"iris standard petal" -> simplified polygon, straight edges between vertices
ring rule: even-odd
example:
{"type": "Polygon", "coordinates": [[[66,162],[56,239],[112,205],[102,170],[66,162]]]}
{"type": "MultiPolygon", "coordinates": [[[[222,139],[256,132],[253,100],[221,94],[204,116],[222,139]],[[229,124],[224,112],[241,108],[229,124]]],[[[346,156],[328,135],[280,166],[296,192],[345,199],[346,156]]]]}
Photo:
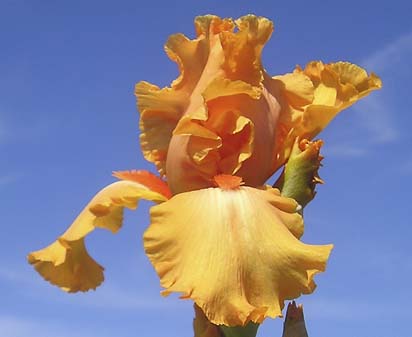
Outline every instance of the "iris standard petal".
{"type": "Polygon", "coordinates": [[[242,163],[252,156],[254,133],[254,125],[252,120],[242,115],[239,106],[250,106],[259,96],[259,92],[247,83],[239,81],[228,81],[223,79],[213,81],[206,91],[205,97],[208,110],[203,117],[198,112],[197,117],[187,116],[183,117],[176,128],[170,146],[171,153],[167,160],[168,181],[173,192],[178,193],[203,188],[210,187],[214,176],[221,173],[234,174],[238,171],[242,163]],[[233,104],[225,105],[225,109],[220,109],[221,105],[216,102],[217,98],[233,100],[233,104]]]}
{"type": "Polygon", "coordinates": [[[211,186],[210,182],[215,174],[235,174],[241,176],[246,184],[253,186],[262,185],[272,173],[271,160],[274,150],[275,129],[280,110],[280,106],[275,98],[263,87],[256,87],[240,80],[231,80],[221,77],[217,77],[203,90],[204,105],[195,112],[185,115],[179,122],[174,132],[169,148],[170,154],[167,159],[166,167],[169,183],[174,193],[178,193],[211,186]]]}
{"type": "Polygon", "coordinates": [[[139,124],[141,132],[139,138],[142,151],[144,156],[148,161],[153,162],[161,175],[165,175],[165,164],[170,140],[173,131],[188,103],[188,95],[183,92],[177,92],[171,88],[161,88],[146,82],[139,82],[135,88],[135,93],[138,98],[137,105],[140,112],[140,120],[139,124]]]}
{"type": "Polygon", "coordinates": [[[264,46],[271,36],[274,28],[272,22],[266,18],[253,15],[247,15],[235,20],[238,31],[228,31],[222,32],[220,38],[224,53],[224,59],[223,68],[227,77],[232,80],[241,80],[255,86],[259,86],[263,80],[263,70],[261,62],[261,53],[264,46]]]}
{"type": "Polygon", "coordinates": [[[273,32],[273,23],[266,18],[248,15],[234,21],[210,15],[196,18],[195,22],[197,37],[191,40],[180,34],[172,35],[166,46],[166,50],[171,59],[178,63],[181,74],[172,84],[171,88],[161,89],[143,82],[137,86],[138,107],[141,112],[141,144],[146,158],[156,164],[161,174],[167,174],[170,185],[174,193],[178,193],[207,187],[215,174],[235,174],[242,177],[248,186],[260,186],[281,166],[287,161],[296,138],[311,140],[341,111],[372,91],[381,87],[380,79],[374,74],[368,75],[364,69],[347,62],[324,64],[319,61],[310,63],[303,69],[297,67],[293,73],[271,78],[262,67],[261,56],[263,48],[273,32]],[[232,136],[226,138],[208,122],[210,118],[226,119],[228,115],[241,116],[243,125],[248,125],[249,138],[242,133],[238,148],[232,136]],[[188,127],[188,119],[201,127],[188,127]],[[199,132],[190,135],[187,130],[199,132]]]}
{"type": "MultiPolygon", "coordinates": [[[[159,202],[167,201],[167,197],[159,192],[153,191],[141,183],[128,180],[112,183],[100,191],[89,203],[63,235],[46,248],[28,254],[28,260],[40,274],[48,281],[66,291],[70,292],[85,291],[96,288],[104,279],[102,267],[90,257],[85,247],[84,238],[96,228],[103,228],[115,233],[119,230],[122,224],[124,208],[135,209],[139,199],[144,199],[159,202]]],[[[153,177],[147,179],[149,185],[153,183],[153,177]]]]}
{"type": "Polygon", "coordinates": [[[295,212],[298,205],[294,200],[282,197],[276,189],[263,190],[247,187],[238,187],[234,189],[211,188],[178,194],[166,202],[151,209],[151,223],[144,236],[145,249],[161,280],[161,284],[165,289],[164,293],[181,292],[183,298],[192,298],[212,323],[230,326],[243,325],[249,321],[260,322],[267,316],[272,317],[281,316],[284,300],[298,297],[303,293],[311,293],[315,287],[313,275],[324,270],[332,245],[316,246],[304,244],[296,238],[298,223],[302,224],[302,218],[295,212]],[[294,234],[290,231],[289,227],[296,229],[294,234]]]}
{"type": "Polygon", "coordinates": [[[268,81],[269,92],[280,92],[279,100],[281,105],[281,111],[276,133],[276,147],[273,166],[274,171],[280,167],[288,158],[296,138],[312,140],[320,131],[322,131],[337,114],[374,90],[381,88],[381,80],[372,72],[369,76],[363,68],[348,62],[341,62],[325,64],[320,61],[309,62],[305,69],[298,68],[292,73],[274,77],[268,81]]]}
{"type": "Polygon", "coordinates": [[[234,23],[229,19],[221,19],[216,16],[210,15],[196,18],[195,23],[197,38],[190,40],[182,34],[171,35],[165,46],[165,50],[170,59],[176,62],[179,68],[180,74],[170,87],[162,88],[144,81],[137,84],[135,90],[135,94],[137,98],[137,105],[140,112],[140,141],[143,153],[146,159],[154,163],[161,174],[165,174],[165,163],[172,132],[180,118],[184,115],[189,106],[198,105],[201,100],[199,89],[209,78],[208,73],[215,73],[215,69],[219,67],[219,61],[209,56],[215,53],[215,40],[220,31],[233,29],[234,23]]]}
{"type": "Polygon", "coordinates": [[[234,21],[209,15],[195,18],[197,36],[193,41],[180,34],[171,36],[166,45],[166,50],[170,58],[178,63],[181,74],[171,87],[161,89],[146,82],[139,83],[136,87],[136,94],[140,111],[141,145],[146,158],[155,163],[161,174],[166,175],[173,192],[177,193],[211,186],[210,182],[215,174],[237,174],[243,177],[246,184],[255,186],[262,185],[272,173],[271,159],[274,149],[275,129],[280,109],[277,99],[265,88],[264,80],[266,76],[261,63],[261,55],[264,45],[273,33],[273,23],[266,18],[248,15],[234,21]]]}

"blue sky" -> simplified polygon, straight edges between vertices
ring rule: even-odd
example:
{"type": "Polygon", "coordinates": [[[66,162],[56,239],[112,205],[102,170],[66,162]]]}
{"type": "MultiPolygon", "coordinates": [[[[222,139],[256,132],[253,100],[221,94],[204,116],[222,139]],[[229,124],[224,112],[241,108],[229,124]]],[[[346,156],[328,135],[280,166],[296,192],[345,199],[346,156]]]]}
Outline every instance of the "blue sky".
{"type": "MultiPolygon", "coordinates": [[[[114,180],[110,175],[113,170],[140,168],[154,170],[141,156],[138,141],[138,119],[133,92],[135,82],[146,80],[164,86],[177,76],[177,67],[163,54],[163,45],[170,33],[183,32],[193,38],[193,18],[197,15],[211,13],[235,18],[249,13],[266,16],[275,22],[275,32],[264,51],[263,60],[268,73],[275,75],[291,71],[295,65],[318,59],[328,62],[345,60],[360,64],[381,77],[385,86],[360,103],[340,114],[320,136],[326,142],[323,151],[326,158],[320,175],[327,183],[318,188],[318,195],[305,211],[306,232],[303,241],[315,244],[335,243],[327,272],[317,276],[318,288],[313,295],[302,297],[310,336],[343,336],[410,337],[412,260],[409,248],[412,233],[410,215],[410,191],[412,187],[411,112],[412,43],[411,2],[344,1],[190,1],[44,1],[0,0],[0,220],[2,231],[0,242],[0,337],[125,337],[192,336],[192,303],[172,297],[164,299],[159,296],[159,281],[143,252],[142,234],[148,223],[148,203],[143,202],[137,212],[127,212],[123,229],[115,236],[103,231],[95,231],[87,241],[91,255],[106,268],[106,282],[93,293],[69,295],[43,281],[24,260],[28,252],[46,246],[62,233],[95,192],[114,180]]],[[[281,336],[282,319],[266,320],[258,336],[281,336]]]]}

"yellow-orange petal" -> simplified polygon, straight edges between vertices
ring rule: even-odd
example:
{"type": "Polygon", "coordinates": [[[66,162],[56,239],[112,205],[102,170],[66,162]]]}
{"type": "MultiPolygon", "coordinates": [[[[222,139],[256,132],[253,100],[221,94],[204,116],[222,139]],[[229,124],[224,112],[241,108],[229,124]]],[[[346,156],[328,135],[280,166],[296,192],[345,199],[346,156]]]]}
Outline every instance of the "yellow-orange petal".
{"type": "Polygon", "coordinates": [[[168,174],[168,182],[173,192],[178,193],[212,186],[210,182],[214,176],[222,173],[231,175],[235,174],[242,177],[246,184],[252,186],[261,186],[273,172],[271,160],[274,150],[275,129],[279,114],[280,107],[275,97],[270,94],[264,87],[255,87],[243,81],[217,77],[203,91],[204,106],[182,118],[175,129],[169,148],[170,154],[167,159],[166,167],[168,174]]]}
{"type": "MultiPolygon", "coordinates": [[[[234,174],[239,170],[243,162],[251,156],[253,147],[254,135],[254,125],[251,119],[242,115],[241,107],[245,108],[253,106],[254,102],[258,100],[260,90],[240,81],[230,81],[220,78],[213,81],[206,90],[205,99],[205,104],[207,108],[204,112],[185,116],[179,121],[169,146],[170,155],[168,156],[166,165],[168,182],[172,191],[178,193],[207,187],[211,186],[213,177],[221,173],[234,174]],[[228,104],[222,105],[216,102],[218,98],[229,100],[228,104]]],[[[256,112],[253,116],[260,116],[258,110],[249,109],[250,114],[256,112]]]]}
{"type": "Polygon", "coordinates": [[[321,131],[322,131],[337,114],[374,90],[381,88],[382,82],[373,72],[369,76],[364,69],[348,62],[341,62],[325,64],[319,61],[309,62],[305,69],[297,67],[293,73],[274,77],[269,86],[269,91],[278,91],[280,95],[281,110],[279,122],[277,128],[275,157],[273,166],[276,171],[288,158],[296,138],[305,138],[311,140],[321,131]]]}
{"type": "MultiPolygon", "coordinates": [[[[272,173],[271,158],[273,154],[275,125],[279,114],[279,103],[264,87],[263,82],[265,75],[261,62],[261,52],[273,30],[273,23],[266,18],[249,15],[242,17],[234,22],[230,19],[222,19],[216,16],[206,15],[195,19],[197,37],[191,40],[181,34],[172,35],[167,42],[165,49],[170,58],[179,65],[180,75],[172,84],[170,88],[161,89],[145,82],[139,83],[136,87],[136,94],[140,111],[141,145],[146,159],[155,163],[160,173],[172,178],[168,179],[174,192],[187,191],[187,187],[175,188],[173,181],[179,182],[186,181],[193,189],[210,186],[210,181],[213,176],[220,173],[233,174],[239,170],[246,183],[255,186],[261,185],[272,173]],[[247,119],[239,122],[243,125],[248,124],[244,132],[239,132],[234,137],[232,132],[227,138],[211,125],[212,130],[221,141],[211,145],[208,136],[206,140],[194,134],[194,140],[188,135],[177,134],[176,130],[188,124],[181,119],[186,117],[196,121],[208,122],[212,115],[217,116],[218,112],[213,111],[223,111],[224,115],[214,120],[225,120],[228,115],[239,115],[247,119]],[[197,170],[191,161],[197,162],[200,157],[202,164],[199,170],[192,175],[192,170],[197,170]],[[189,153],[196,147],[195,157],[185,151],[185,146],[190,143],[189,153]],[[255,127],[261,131],[255,137],[249,136],[255,127]],[[175,176],[177,170],[179,176],[185,172],[190,174],[182,179],[175,176]],[[164,163],[172,155],[171,163],[164,163]],[[236,148],[235,144],[241,144],[240,149],[236,148]],[[253,170],[258,166],[261,170],[253,170]]],[[[201,125],[207,129],[210,125],[201,125]]]]}
{"type": "Polygon", "coordinates": [[[115,233],[119,230],[122,224],[124,208],[135,209],[140,198],[157,202],[162,202],[168,200],[164,195],[152,191],[147,187],[136,182],[124,180],[114,183],[104,188],[94,197],[66,231],[54,243],[43,249],[28,254],[28,260],[46,280],[66,291],[70,292],[85,291],[96,288],[104,280],[103,268],[89,256],[84,244],[84,238],[96,228],[103,228],[115,233]]]}
{"type": "Polygon", "coordinates": [[[139,82],[135,88],[135,94],[137,98],[137,105],[140,112],[140,120],[139,124],[141,132],[139,137],[142,150],[144,157],[149,161],[154,163],[161,175],[165,175],[165,162],[169,144],[172,133],[184,111],[189,101],[188,94],[181,91],[177,92],[172,88],[161,88],[146,82],[139,82]]]}
{"type": "Polygon", "coordinates": [[[89,256],[84,243],[84,239],[67,242],[63,239],[57,239],[54,243],[43,249],[28,255],[28,260],[45,280],[53,284],[58,286],[63,290],[69,292],[85,291],[94,289],[102,283],[104,279],[103,271],[105,269],[89,256]]]}
{"type": "Polygon", "coordinates": [[[146,82],[141,82],[136,85],[135,92],[137,99],[137,105],[140,112],[140,142],[145,158],[154,163],[161,174],[165,174],[165,162],[172,133],[179,120],[185,113],[189,106],[201,106],[201,91],[210,79],[209,73],[215,74],[221,62],[209,56],[219,51],[220,45],[216,45],[220,31],[233,30],[234,23],[229,19],[221,19],[215,16],[208,15],[194,19],[198,38],[191,40],[182,34],[177,34],[170,36],[165,46],[165,50],[170,59],[178,64],[180,76],[172,82],[171,86],[161,89],[157,86],[146,82]]]}
{"type": "Polygon", "coordinates": [[[183,298],[191,298],[203,311],[211,323],[230,326],[243,325],[250,321],[262,322],[265,317],[281,316],[284,300],[298,297],[303,293],[311,293],[315,287],[313,280],[314,274],[324,270],[332,245],[319,246],[307,245],[298,240],[289,229],[289,223],[303,222],[300,215],[296,213],[297,203],[292,199],[282,197],[276,189],[261,190],[248,187],[241,187],[231,190],[223,190],[219,188],[211,188],[178,194],[168,201],[151,209],[151,224],[144,235],[144,244],[146,252],[159,276],[166,295],[172,292],[181,292],[183,298]]]}
{"type": "Polygon", "coordinates": [[[194,21],[196,32],[197,37],[208,37],[212,34],[218,34],[224,31],[232,31],[235,26],[233,20],[229,18],[221,18],[215,15],[209,15],[197,16],[194,21]]]}
{"type": "MultiPolygon", "coordinates": [[[[320,69],[320,81],[318,84],[316,77],[313,80],[315,87],[313,102],[307,107],[302,119],[303,125],[304,137],[310,139],[317,135],[321,130],[325,128],[338,112],[350,106],[358,100],[364,97],[374,90],[380,89],[382,85],[381,81],[375,74],[368,75],[364,69],[354,64],[347,62],[340,62],[328,64],[324,64],[321,62],[316,62],[316,67],[320,69]]],[[[312,80],[310,71],[303,70],[302,72],[312,80]]]]}
{"type": "Polygon", "coordinates": [[[270,37],[273,31],[273,23],[266,18],[253,15],[246,15],[235,21],[239,31],[233,32],[222,32],[220,38],[224,53],[225,59],[223,66],[226,76],[233,80],[241,80],[256,86],[260,84],[263,79],[263,72],[261,62],[261,54],[264,45],[270,37]]]}

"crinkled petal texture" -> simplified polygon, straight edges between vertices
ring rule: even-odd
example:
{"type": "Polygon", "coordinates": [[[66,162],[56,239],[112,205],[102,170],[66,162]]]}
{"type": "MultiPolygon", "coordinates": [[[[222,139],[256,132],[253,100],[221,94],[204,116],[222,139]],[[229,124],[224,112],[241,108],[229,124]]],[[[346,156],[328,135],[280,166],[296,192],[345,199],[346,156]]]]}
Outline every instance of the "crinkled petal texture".
{"type": "Polygon", "coordinates": [[[182,34],[177,34],[170,36],[165,46],[166,52],[170,59],[176,62],[180,71],[180,76],[168,87],[161,89],[155,85],[145,82],[141,82],[136,85],[135,92],[138,108],[140,112],[140,127],[141,131],[140,138],[141,145],[145,158],[155,164],[161,174],[165,174],[165,167],[169,144],[173,131],[179,120],[183,116],[192,100],[201,100],[200,94],[193,94],[201,81],[206,65],[210,68],[218,68],[214,63],[219,63],[219,60],[209,60],[209,55],[213,54],[213,37],[223,31],[234,29],[232,19],[222,19],[210,15],[196,18],[195,23],[197,38],[192,41],[182,34]]]}
{"type": "Polygon", "coordinates": [[[275,98],[264,87],[264,72],[261,65],[261,52],[273,29],[273,24],[265,18],[248,15],[234,22],[230,19],[221,19],[215,16],[197,17],[195,23],[198,37],[194,40],[190,40],[180,34],[172,36],[165,46],[169,56],[179,64],[181,75],[169,88],[160,89],[144,82],[136,85],[136,93],[140,112],[141,144],[147,159],[155,163],[162,174],[167,174],[169,184],[173,192],[177,193],[211,186],[211,179],[218,174],[238,174],[249,185],[261,185],[272,173],[271,160],[274,150],[275,128],[281,107],[275,98]]]}
{"type": "Polygon", "coordinates": [[[382,84],[380,79],[373,73],[369,75],[363,68],[348,62],[341,62],[325,64],[320,61],[309,62],[304,70],[298,66],[293,73],[275,77],[267,80],[269,91],[278,97],[281,107],[279,122],[276,128],[276,142],[273,169],[275,170],[285,163],[289,156],[296,138],[311,140],[328,125],[331,120],[341,111],[367,95],[372,91],[381,88],[382,84]]]}
{"type": "MultiPolygon", "coordinates": [[[[116,233],[120,228],[123,221],[123,208],[136,209],[139,198],[159,202],[167,200],[167,196],[155,191],[144,185],[135,181],[126,180],[113,183],[100,191],[89,203],[64,234],[59,237],[54,243],[43,249],[29,254],[28,260],[46,280],[68,292],[86,291],[95,288],[100,285],[104,278],[103,269],[97,262],[90,257],[85,247],[84,238],[96,228],[104,228],[116,233]]],[[[154,178],[150,177],[148,186],[154,178]]]]}
{"type": "Polygon", "coordinates": [[[315,287],[313,275],[324,270],[332,245],[317,246],[304,244],[298,238],[302,234],[303,228],[302,218],[296,211],[298,204],[292,199],[282,197],[277,189],[269,188],[265,190],[248,187],[240,187],[230,190],[224,190],[220,188],[210,188],[178,194],[163,204],[151,208],[151,223],[144,236],[145,249],[161,280],[161,284],[165,289],[164,293],[177,292],[183,293],[182,298],[192,298],[212,323],[230,326],[243,325],[249,321],[260,322],[267,316],[273,317],[280,316],[285,300],[295,298],[304,293],[311,293],[315,287]]]}
{"type": "Polygon", "coordinates": [[[213,81],[205,90],[203,94],[205,105],[199,108],[196,115],[187,115],[182,118],[175,129],[169,148],[171,152],[167,159],[167,174],[169,183],[174,193],[210,187],[211,178],[219,174],[227,174],[241,176],[246,185],[258,186],[263,184],[272,172],[270,159],[274,150],[275,126],[280,111],[280,107],[276,100],[264,89],[260,89],[242,81],[230,81],[222,77],[213,81]]]}
{"type": "Polygon", "coordinates": [[[320,62],[310,62],[303,71],[299,66],[293,73],[271,78],[262,67],[261,53],[273,30],[273,23],[265,18],[248,15],[234,21],[210,15],[196,18],[195,23],[197,36],[193,41],[180,34],[171,36],[166,45],[166,52],[178,65],[181,73],[170,88],[161,89],[146,82],[137,83],[136,92],[140,112],[141,144],[146,159],[155,163],[161,174],[167,174],[169,184],[173,192],[177,193],[210,187],[212,176],[219,174],[235,174],[242,177],[247,186],[261,186],[282,164],[286,163],[296,137],[312,140],[333,118],[340,111],[381,86],[379,78],[373,74],[369,76],[364,69],[350,63],[342,62],[327,64],[320,62]]]}

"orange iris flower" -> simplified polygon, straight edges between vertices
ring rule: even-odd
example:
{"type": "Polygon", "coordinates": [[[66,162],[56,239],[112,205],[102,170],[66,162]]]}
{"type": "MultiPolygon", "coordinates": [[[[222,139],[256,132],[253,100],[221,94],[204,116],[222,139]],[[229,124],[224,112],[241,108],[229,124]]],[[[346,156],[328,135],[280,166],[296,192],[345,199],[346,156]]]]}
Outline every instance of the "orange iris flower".
{"type": "Polygon", "coordinates": [[[140,116],[140,141],[145,158],[155,164],[160,174],[167,182],[146,171],[115,172],[115,176],[121,180],[106,187],[94,197],[65,233],[47,248],[29,254],[28,260],[45,279],[68,292],[85,291],[96,288],[103,280],[103,268],[88,255],[84,243],[85,236],[98,227],[117,232],[121,226],[124,208],[135,209],[140,198],[159,203],[150,209],[151,223],[144,235],[145,250],[160,278],[165,293],[180,292],[183,298],[192,298],[211,323],[230,326],[243,325],[250,321],[262,322],[264,318],[280,316],[285,301],[314,291],[313,275],[324,270],[332,245],[308,245],[300,241],[304,228],[297,201],[280,195],[279,190],[263,185],[288,159],[296,139],[313,139],[342,110],[381,86],[380,80],[375,74],[368,75],[364,69],[346,62],[326,64],[319,61],[310,62],[305,68],[297,67],[292,73],[271,77],[261,66],[261,51],[273,32],[273,23],[265,18],[249,15],[234,21],[209,15],[195,18],[196,38],[191,40],[181,34],[170,36],[165,48],[168,56],[179,65],[180,75],[169,87],[161,89],[153,84],[141,82],[135,86],[140,116]]]}

